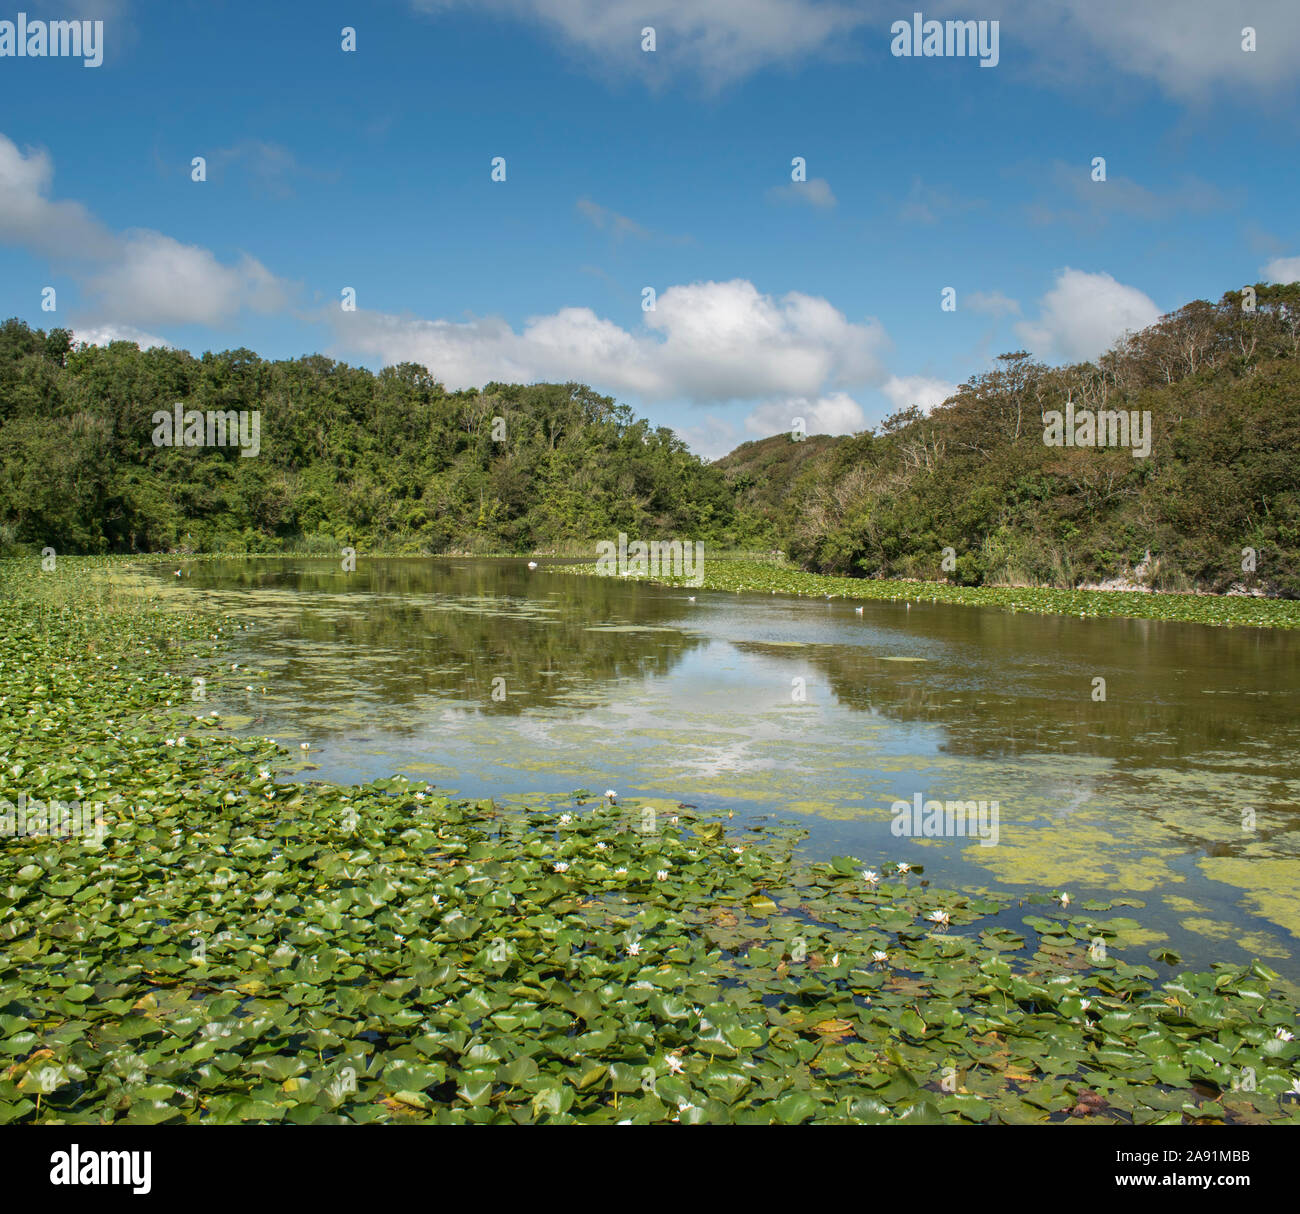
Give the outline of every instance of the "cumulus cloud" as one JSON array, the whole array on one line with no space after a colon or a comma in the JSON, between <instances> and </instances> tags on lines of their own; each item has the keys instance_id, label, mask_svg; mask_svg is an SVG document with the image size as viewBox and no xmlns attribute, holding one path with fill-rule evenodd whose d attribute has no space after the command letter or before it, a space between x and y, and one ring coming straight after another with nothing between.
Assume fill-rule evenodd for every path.
<instances>
[{"instance_id":1,"label":"cumulus cloud","mask_svg":"<svg viewBox=\"0 0 1300 1214\"><path fill-rule=\"evenodd\" d=\"M801 203L823 210L835 208L837 200L827 180L823 178L814 178L803 182L791 182L787 184L770 188L766 193L770 201L786 203Z\"/></svg>"},{"instance_id":2,"label":"cumulus cloud","mask_svg":"<svg viewBox=\"0 0 1300 1214\"><path fill-rule=\"evenodd\" d=\"M123 240L116 256L102 270L88 278L89 289L103 300L105 309L122 323L192 323L219 324L246 306L261 313L275 310L284 304L286 295L271 273L257 260L244 255L235 266L223 265L210 250L194 245L186 245L155 231L137 231Z\"/></svg>"},{"instance_id":3,"label":"cumulus cloud","mask_svg":"<svg viewBox=\"0 0 1300 1214\"><path fill-rule=\"evenodd\" d=\"M1160 310L1146 294L1136 288L1122 284L1106 273L1088 273L1066 267L1058 276L1053 287L1042 297L1038 318L1015 325L1017 333L1030 349L1042 358L1081 361L1092 359L1103 353L1125 332L1146 327L1159 318Z\"/></svg>"},{"instance_id":4,"label":"cumulus cloud","mask_svg":"<svg viewBox=\"0 0 1300 1214\"><path fill-rule=\"evenodd\" d=\"M52 200L49 196L53 178L53 162L45 150L29 150L25 156L12 140L0 133L0 240L48 256L79 258L111 256L115 246L114 236L78 202Z\"/></svg>"},{"instance_id":5,"label":"cumulus cloud","mask_svg":"<svg viewBox=\"0 0 1300 1214\"><path fill-rule=\"evenodd\" d=\"M752 436L763 437L793 430L796 418L803 418L805 434L845 435L858 432L866 427L865 415L860 405L848 393L838 392L814 399L795 398L766 402L751 412L745 419L745 429Z\"/></svg>"},{"instance_id":6,"label":"cumulus cloud","mask_svg":"<svg viewBox=\"0 0 1300 1214\"><path fill-rule=\"evenodd\" d=\"M700 404L796 397L810 399L883 379L882 355L889 341L878 322L853 323L826 300L794 292L779 297L763 294L747 279L672 286L658 295L656 311L644 313L645 331L633 333L581 306L529 319L519 331L500 318L486 317L457 322L330 309L327 316L342 347L390 362L421 362L452 389L490 381L583 380L607 391L632 395L644 401L680 400Z\"/></svg>"},{"instance_id":7,"label":"cumulus cloud","mask_svg":"<svg viewBox=\"0 0 1300 1214\"><path fill-rule=\"evenodd\" d=\"M129 326L117 325L103 325L83 329L79 328L74 330L72 336L73 345L84 344L94 346L105 346L117 341L130 341L136 343L141 350L157 347L166 347L170 345L164 339Z\"/></svg>"},{"instance_id":8,"label":"cumulus cloud","mask_svg":"<svg viewBox=\"0 0 1300 1214\"><path fill-rule=\"evenodd\" d=\"M1262 268L1261 273L1267 281L1280 284L1287 284L1300 281L1300 256L1274 258Z\"/></svg>"},{"instance_id":9,"label":"cumulus cloud","mask_svg":"<svg viewBox=\"0 0 1300 1214\"><path fill-rule=\"evenodd\" d=\"M141 229L116 234L103 225L80 203L50 198L54 166L44 150L21 151L10 139L0 133L0 240L74 266L73 273L90 295L103 325L152 325L195 322L213 324L228 320L244 308L266 313L284 306L288 288L258 261L245 255L234 265L223 264L209 249L182 243L159 232Z\"/></svg>"},{"instance_id":10,"label":"cumulus cloud","mask_svg":"<svg viewBox=\"0 0 1300 1214\"><path fill-rule=\"evenodd\" d=\"M880 389L889 400L895 412L915 405L927 414L957 392L958 386L948 381L937 378L919 375L903 376L891 375Z\"/></svg>"}]
</instances>

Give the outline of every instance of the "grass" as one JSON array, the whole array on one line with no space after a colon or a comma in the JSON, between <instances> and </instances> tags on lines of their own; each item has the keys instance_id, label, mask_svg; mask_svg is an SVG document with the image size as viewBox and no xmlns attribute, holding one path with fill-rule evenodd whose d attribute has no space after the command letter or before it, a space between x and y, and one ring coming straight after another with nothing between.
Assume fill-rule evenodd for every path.
<instances>
[{"instance_id":1,"label":"grass","mask_svg":"<svg viewBox=\"0 0 1300 1214\"><path fill-rule=\"evenodd\" d=\"M161 592L120 576L120 562L61 558L54 573L32 561L0 562L0 799L97 803L103 834L0 838L0 1122L95 1123L632 1122L1300 1122L1300 1043L1293 1040L1295 991L1260 963L1176 976L1173 954L1127 959L1126 939L1142 927L1103 902L1063 909L1048 891L1024 891L1023 906L931 887L903 856L806 863L794 829L775 823L737 830L681 804L628 805L579 789L560 802L511 811L394 777L347 788L275 779L286 752L269 738L237 738L191 696L192 680L255 682L259 673L229 668L228 643L245 625L208 609L199 595Z\"/></svg>"}]
</instances>

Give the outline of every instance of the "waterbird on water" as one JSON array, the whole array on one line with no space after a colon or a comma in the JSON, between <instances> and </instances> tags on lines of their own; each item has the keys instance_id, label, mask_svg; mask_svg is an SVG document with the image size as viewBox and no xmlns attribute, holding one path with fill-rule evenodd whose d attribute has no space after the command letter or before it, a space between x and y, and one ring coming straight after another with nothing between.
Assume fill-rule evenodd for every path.
<instances>
[{"instance_id":1,"label":"waterbird on water","mask_svg":"<svg viewBox=\"0 0 1300 1214\"><path fill-rule=\"evenodd\" d=\"M527 567L533 569L538 568L537 562L533 561L529 561Z\"/></svg>"}]
</instances>

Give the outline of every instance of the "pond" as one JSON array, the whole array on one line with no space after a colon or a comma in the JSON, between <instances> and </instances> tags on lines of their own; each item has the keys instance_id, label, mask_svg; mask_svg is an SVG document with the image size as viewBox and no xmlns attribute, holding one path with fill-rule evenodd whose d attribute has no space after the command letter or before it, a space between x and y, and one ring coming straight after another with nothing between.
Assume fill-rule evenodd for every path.
<instances>
[{"instance_id":1,"label":"pond","mask_svg":"<svg viewBox=\"0 0 1300 1214\"><path fill-rule=\"evenodd\" d=\"M772 817L800 820L815 859L850 853L869 865L906 859L939 886L1007 894L1068 892L1074 904L1091 897L1144 904L1142 949L1171 948L1188 968L1258 957L1291 978L1300 978L1294 947L1300 932L1300 649L1294 632L1121 619L1087 620L954 606L818 600L678 589L527 567L526 560L362 558L350 574L336 560L277 559L195 561L175 583L252 624L230 656L241 667L211 692L211 705L241 732L270 735L303 757L292 777L347 783L400 773L462 795L517 803L614 788L622 798L734 812L737 823ZM894 803L933 800L996 803L996 839L895 835Z\"/></svg>"}]
</instances>

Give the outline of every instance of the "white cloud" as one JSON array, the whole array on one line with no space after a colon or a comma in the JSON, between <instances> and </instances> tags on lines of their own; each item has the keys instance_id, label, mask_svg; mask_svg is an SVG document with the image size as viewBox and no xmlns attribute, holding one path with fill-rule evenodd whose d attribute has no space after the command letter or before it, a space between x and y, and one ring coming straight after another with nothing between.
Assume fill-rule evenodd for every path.
<instances>
[{"instance_id":1,"label":"white cloud","mask_svg":"<svg viewBox=\"0 0 1300 1214\"><path fill-rule=\"evenodd\" d=\"M823 178L813 178L803 182L791 182L784 185L770 188L766 193L770 201L790 203L794 202L809 205L817 209L833 209L837 204L837 200L827 180Z\"/></svg>"},{"instance_id":2,"label":"white cloud","mask_svg":"<svg viewBox=\"0 0 1300 1214\"><path fill-rule=\"evenodd\" d=\"M831 0L688 0L612 0L411 0L414 9L434 14L457 8L527 19L545 27L611 77L631 71L678 73L685 70L715 89L767 66L794 63L808 56L837 51L844 35L872 20L868 6ZM652 54L641 51L641 30L652 25L656 32L656 51Z\"/></svg>"},{"instance_id":3,"label":"white cloud","mask_svg":"<svg viewBox=\"0 0 1300 1214\"><path fill-rule=\"evenodd\" d=\"M859 432L866 427L865 415L860 405L846 393L838 392L815 399L795 398L767 402L752 411L745 419L745 428L749 434L759 437L792 432L796 418L804 419L804 432L808 434L844 435Z\"/></svg>"},{"instance_id":4,"label":"white cloud","mask_svg":"<svg viewBox=\"0 0 1300 1214\"><path fill-rule=\"evenodd\" d=\"M1207 104L1220 101L1225 86L1250 94L1293 85L1300 52L1300 6L1293 0L1253 0L1249 6L1229 5L1219 0L1058 0L1050 5L1038 0L982 0L979 17L1000 20L1003 66L1022 60L1043 80L1103 90L1111 87L1095 71L1098 57L1135 77L1154 81L1168 94L1181 100ZM925 14L970 17L968 0L929 0ZM1258 32L1255 52L1243 52L1241 29L1249 24ZM1030 56L1018 55L1006 45L1013 39L1028 46Z\"/></svg>"},{"instance_id":5,"label":"white cloud","mask_svg":"<svg viewBox=\"0 0 1300 1214\"><path fill-rule=\"evenodd\" d=\"M30 148L25 156L12 140L0 133L0 241L20 246L47 256L77 259L110 255L114 247L114 236L79 203L52 200L48 196L53 177L53 164L47 152Z\"/></svg>"},{"instance_id":6,"label":"white cloud","mask_svg":"<svg viewBox=\"0 0 1300 1214\"><path fill-rule=\"evenodd\" d=\"M740 429L731 422L708 413L700 424L674 427L676 433L692 451L709 460L715 460L728 453L743 441Z\"/></svg>"},{"instance_id":7,"label":"white cloud","mask_svg":"<svg viewBox=\"0 0 1300 1214\"><path fill-rule=\"evenodd\" d=\"M958 386L946 380L919 375L903 376L892 375L879 389L889 400L895 412L915 405L927 414L957 392Z\"/></svg>"},{"instance_id":8,"label":"white cloud","mask_svg":"<svg viewBox=\"0 0 1300 1214\"><path fill-rule=\"evenodd\" d=\"M117 341L128 341L135 342L141 350L157 347L167 347L170 343L159 337L127 326L111 325L102 325L94 327L74 330L72 336L73 344L85 344L93 346L105 346Z\"/></svg>"},{"instance_id":9,"label":"white cloud","mask_svg":"<svg viewBox=\"0 0 1300 1214\"><path fill-rule=\"evenodd\" d=\"M1267 281L1280 284L1287 284L1300 281L1300 256L1275 258L1266 264L1262 269L1261 273Z\"/></svg>"},{"instance_id":10,"label":"white cloud","mask_svg":"<svg viewBox=\"0 0 1300 1214\"><path fill-rule=\"evenodd\" d=\"M282 306L286 296L269 271L253 258L244 255L235 266L222 265L210 250L194 245L186 245L155 231L138 231L125 238L115 259L88 280L89 289L103 300L103 308L121 323L191 323L218 324L247 307L259 312L270 312Z\"/></svg>"},{"instance_id":11,"label":"white cloud","mask_svg":"<svg viewBox=\"0 0 1300 1214\"><path fill-rule=\"evenodd\" d=\"M1300 54L1300 6L1293 0L1253 0L1248 7L1225 5L1224 0L1059 0L983 0L976 15L967 0L932 0L922 7L926 17L997 19L1000 23L1002 71L1027 70L1047 84L1106 90L1105 65L1153 82L1177 99L1207 104L1218 101L1225 87L1255 94L1293 85ZM414 9L434 15L457 8L526 20L545 28L613 80L634 72L650 80L686 72L715 89L771 66L789 66L807 59L886 54L892 21L912 15L892 0L711 0L410 0ZM655 54L640 51L641 29L649 24L657 31ZM1257 30L1256 51L1242 50L1241 28L1249 24Z\"/></svg>"},{"instance_id":12,"label":"white cloud","mask_svg":"<svg viewBox=\"0 0 1300 1214\"><path fill-rule=\"evenodd\" d=\"M1127 331L1144 328L1160 318L1160 310L1146 294L1136 288L1119 283L1109 274L1078 271L1067 267L1058 276L1054 285L1041 300L1039 318L1015 326L1018 335L1034 353L1045 359L1063 359L1070 362L1092 359L1103 353Z\"/></svg>"},{"instance_id":13,"label":"white cloud","mask_svg":"<svg viewBox=\"0 0 1300 1214\"><path fill-rule=\"evenodd\" d=\"M147 229L115 234L99 222L81 203L49 198L54 168L45 150L20 151L13 142L0 133L0 240L75 266L73 273L92 298L100 325L158 325L172 323L222 323L246 308L265 313L285 305L287 287L259 262L245 255L234 265L224 265L211 251Z\"/></svg>"},{"instance_id":14,"label":"white cloud","mask_svg":"<svg viewBox=\"0 0 1300 1214\"><path fill-rule=\"evenodd\" d=\"M518 333L501 318L487 317L457 322L330 309L326 314L342 347L391 362L420 362L451 388L467 387L490 381L580 380L616 394L628 394L645 401L680 400L700 404L792 397L813 399L857 385L880 383L884 374L880 359L889 342L878 322L853 323L824 299L793 292L780 297L762 294L747 279L673 286L659 293L656 310L644 314L645 330L635 334L585 308L572 307L528 320Z\"/></svg>"}]
</instances>

